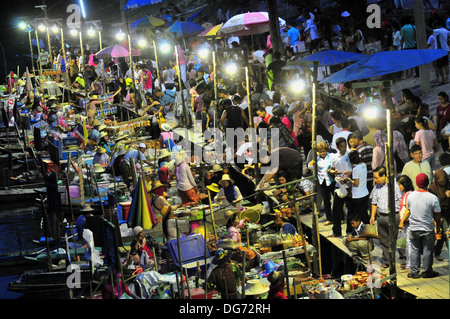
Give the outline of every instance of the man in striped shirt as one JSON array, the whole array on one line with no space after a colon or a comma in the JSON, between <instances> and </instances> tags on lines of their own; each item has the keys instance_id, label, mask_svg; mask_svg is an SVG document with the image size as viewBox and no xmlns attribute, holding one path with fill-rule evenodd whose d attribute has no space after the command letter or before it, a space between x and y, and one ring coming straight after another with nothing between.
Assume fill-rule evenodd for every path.
<instances>
[{"instance_id":1,"label":"man in striped shirt","mask_svg":"<svg viewBox=\"0 0 450 319\"><path fill-rule=\"evenodd\" d=\"M387 268L389 259L389 222L388 199L388 190L386 168L380 166L373 171L373 175L376 185L373 192L370 225L374 225L376 219L377 223L378 235L381 237L379 242L381 246L383 263L382 264L382 268ZM398 217L399 206L402 194L396 181L394 179L395 191L395 212L392 212ZM394 237L398 237L396 233Z\"/></svg>"},{"instance_id":2,"label":"man in striped shirt","mask_svg":"<svg viewBox=\"0 0 450 319\"><path fill-rule=\"evenodd\" d=\"M352 133L352 138L358 141L356 143L357 146L356 149L360 155L361 161L365 163L367 168L367 188L371 193L373 186L373 174L372 165L373 147L367 143L363 140L363 135L361 131L357 131ZM350 141L350 136L349 138L349 143Z\"/></svg>"}]
</instances>

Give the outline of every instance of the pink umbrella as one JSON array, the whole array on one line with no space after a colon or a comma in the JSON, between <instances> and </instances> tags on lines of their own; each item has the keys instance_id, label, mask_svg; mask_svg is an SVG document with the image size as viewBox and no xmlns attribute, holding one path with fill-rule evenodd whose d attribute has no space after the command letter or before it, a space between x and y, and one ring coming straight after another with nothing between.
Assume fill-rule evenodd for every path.
<instances>
[{"instance_id":1,"label":"pink umbrella","mask_svg":"<svg viewBox=\"0 0 450 319\"><path fill-rule=\"evenodd\" d=\"M97 53L95 54L97 58L101 59L108 58L129 57L129 49L121 45L115 45L106 47ZM141 52L137 50L132 48L132 56L140 56Z\"/></svg>"},{"instance_id":2,"label":"pink umbrella","mask_svg":"<svg viewBox=\"0 0 450 319\"><path fill-rule=\"evenodd\" d=\"M219 31L218 34L225 36L231 35L238 36L242 36L255 34L267 32L269 31L269 17L267 12L250 12L246 13L240 14L234 16L227 21L222 27ZM279 18L279 24L282 25L286 24L285 20Z\"/></svg>"}]
</instances>

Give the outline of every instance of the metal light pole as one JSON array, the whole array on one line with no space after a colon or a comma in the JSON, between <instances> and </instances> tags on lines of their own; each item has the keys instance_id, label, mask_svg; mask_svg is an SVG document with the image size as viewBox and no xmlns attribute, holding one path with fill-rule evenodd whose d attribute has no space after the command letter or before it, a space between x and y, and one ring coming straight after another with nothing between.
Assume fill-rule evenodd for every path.
<instances>
[{"instance_id":1,"label":"metal light pole","mask_svg":"<svg viewBox=\"0 0 450 319\"><path fill-rule=\"evenodd\" d=\"M39 61L39 71L40 69L39 81L39 83L42 75L42 65L40 49L39 39L38 32L39 31L35 30L35 34L37 45L38 54L39 58L38 57ZM36 80L36 76L35 74L35 78Z\"/></svg>"},{"instance_id":2,"label":"metal light pole","mask_svg":"<svg viewBox=\"0 0 450 319\"><path fill-rule=\"evenodd\" d=\"M179 58L178 45L175 45L176 60L177 66L177 73L179 85L180 92L182 103L182 110L183 108L182 116L184 116L184 119L186 127L187 129L188 125L188 115L185 108L184 94L182 84L181 73L180 62Z\"/></svg>"},{"instance_id":3,"label":"metal light pole","mask_svg":"<svg viewBox=\"0 0 450 319\"><path fill-rule=\"evenodd\" d=\"M393 108L392 99L386 98L387 107L386 111L387 131L387 142L385 146L386 156L386 163L388 182L387 180L388 194L389 229L389 262L390 276L396 273L395 257L397 228L396 224L395 193L395 174L394 157L393 140L392 117L392 112ZM394 277L391 281L391 297L394 298L396 289L396 280ZM385 83L385 86L389 87L389 84Z\"/></svg>"},{"instance_id":4,"label":"metal light pole","mask_svg":"<svg viewBox=\"0 0 450 319\"><path fill-rule=\"evenodd\" d=\"M61 30L61 39L62 49L64 57L66 57L65 45L64 38L64 33L62 27ZM63 73L66 73L62 76L64 76L67 83L66 86L70 86L70 84L69 75L67 71L67 66L66 68L66 72ZM68 90L69 98L71 94L71 92L72 91Z\"/></svg>"},{"instance_id":5,"label":"metal light pole","mask_svg":"<svg viewBox=\"0 0 450 319\"><path fill-rule=\"evenodd\" d=\"M34 56L32 42L31 35L31 31L32 30L28 31L29 41L30 46L31 60L32 68L34 76L36 74L35 69L34 60Z\"/></svg>"},{"instance_id":6,"label":"metal light pole","mask_svg":"<svg viewBox=\"0 0 450 319\"><path fill-rule=\"evenodd\" d=\"M159 84L159 88L163 87L162 86L160 72L158 58L157 50L155 41L153 39L153 45L154 49L155 59L157 74Z\"/></svg>"}]
</instances>

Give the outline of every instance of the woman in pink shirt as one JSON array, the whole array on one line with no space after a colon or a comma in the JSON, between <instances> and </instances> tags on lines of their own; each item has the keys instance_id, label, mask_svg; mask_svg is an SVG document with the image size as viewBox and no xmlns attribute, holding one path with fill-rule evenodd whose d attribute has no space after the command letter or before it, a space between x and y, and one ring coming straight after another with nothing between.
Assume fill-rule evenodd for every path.
<instances>
[{"instance_id":1,"label":"woman in pink shirt","mask_svg":"<svg viewBox=\"0 0 450 319\"><path fill-rule=\"evenodd\" d=\"M240 221L239 217L240 211L232 212L234 211L227 211L225 214L225 219L226 223L227 233L224 238L229 238L233 240L235 242L239 244L241 243L241 236L239 232L239 228L245 228L245 222L249 222L250 220L246 217Z\"/></svg>"},{"instance_id":2,"label":"woman in pink shirt","mask_svg":"<svg viewBox=\"0 0 450 319\"><path fill-rule=\"evenodd\" d=\"M414 140L417 145L421 146L423 155L422 160L425 160L429 162L431 168L433 168L435 160L434 152L438 144L436 136L434 132L428 128L428 124L427 119L423 118L424 117L420 117L415 119L415 127L419 130L415 133Z\"/></svg>"}]
</instances>

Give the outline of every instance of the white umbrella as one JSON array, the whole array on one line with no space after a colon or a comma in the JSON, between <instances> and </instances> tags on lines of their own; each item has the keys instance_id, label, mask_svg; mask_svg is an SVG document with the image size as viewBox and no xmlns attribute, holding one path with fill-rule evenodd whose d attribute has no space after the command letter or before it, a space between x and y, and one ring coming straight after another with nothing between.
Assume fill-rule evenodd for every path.
<instances>
[{"instance_id":1,"label":"white umbrella","mask_svg":"<svg viewBox=\"0 0 450 319\"><path fill-rule=\"evenodd\" d=\"M222 27L219 32L222 35L244 36L249 35L263 33L270 31L269 24L269 17L267 12L250 12L246 13L240 14L234 16L227 21ZM279 25L281 26L286 25L286 21L280 18L279 19Z\"/></svg>"}]
</instances>

